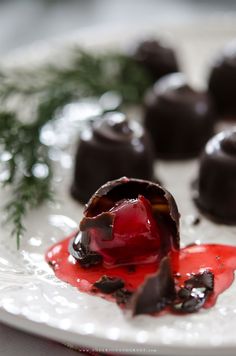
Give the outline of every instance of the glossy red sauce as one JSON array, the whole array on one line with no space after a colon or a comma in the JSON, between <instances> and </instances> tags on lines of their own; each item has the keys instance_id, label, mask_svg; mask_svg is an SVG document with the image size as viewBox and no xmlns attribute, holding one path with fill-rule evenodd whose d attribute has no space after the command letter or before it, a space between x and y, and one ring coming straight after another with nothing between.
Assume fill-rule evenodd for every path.
<instances>
[{"instance_id":1,"label":"glossy red sauce","mask_svg":"<svg viewBox=\"0 0 236 356\"><path fill-rule=\"evenodd\" d=\"M232 283L234 279L234 270L236 270L236 247L216 244L204 244L200 245L192 245L181 249L180 251L172 253L171 259L173 272L176 277L176 281L177 285L181 286L185 280L189 279L191 275L208 270L214 272L215 280L214 291L208 299L204 306L207 308L214 305L219 294L228 288ZM78 263L68 252L68 245L73 235L68 238L52 246L46 254L46 260L52 267L57 277L84 292L91 293L93 284L104 275L111 277L120 277L125 283L125 288L131 290L135 290L144 280L147 275L155 273L158 268L157 263L151 263L136 265L134 269L130 267L124 267L106 268L102 266L97 267L83 268ZM100 297L103 294L99 293Z\"/></svg>"},{"instance_id":2,"label":"glossy red sauce","mask_svg":"<svg viewBox=\"0 0 236 356\"><path fill-rule=\"evenodd\" d=\"M90 227L89 232L91 241L90 246L91 250L99 253L103 258L103 263L107 268L117 265L134 264L136 265L142 262L149 263L158 260L158 252L160 249L160 237L161 233L153 216L152 209L150 202L141 195L136 199L131 199L120 201L109 211L115 215L112 231L112 240L103 238L104 231L96 226L93 228Z\"/></svg>"}]
</instances>

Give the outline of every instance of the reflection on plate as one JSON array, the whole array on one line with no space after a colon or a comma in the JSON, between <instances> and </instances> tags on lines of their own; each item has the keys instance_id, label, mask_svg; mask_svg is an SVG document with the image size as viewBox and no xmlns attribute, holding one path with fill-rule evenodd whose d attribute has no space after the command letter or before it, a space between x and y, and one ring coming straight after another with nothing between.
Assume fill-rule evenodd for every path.
<instances>
[{"instance_id":1,"label":"reflection on plate","mask_svg":"<svg viewBox=\"0 0 236 356\"><path fill-rule=\"evenodd\" d=\"M72 200L68 193L71 180L72 158L73 146L68 145L71 130L63 131L63 144L61 148L52 152L52 157L55 162L55 173L54 184L58 193L56 203L47 205L31 213L27 222L28 229L19 252L16 252L14 239L8 239L8 230L1 230L0 265L0 320L26 330L77 346L81 345L94 347L102 352L107 349L122 353L134 350L134 354L144 354L144 350L168 355L177 354L204 353L218 355L222 353L235 354L236 346L234 327L236 323L236 282L231 288L221 295L215 307L209 310L203 310L196 314L178 317L169 314L161 317L140 316L133 319L128 318L116 305L105 300L84 294L56 279L44 260L45 250L52 244L69 234L76 228L81 216L82 208ZM198 226L192 226L192 220L198 213L192 203L190 185L196 175L197 161L190 161L183 163L157 163L156 168L161 179L176 198L182 216L181 229L181 244L196 242L215 242L236 245L236 228L216 225L203 218ZM201 85L205 73L203 69L213 56L214 52L236 33L236 28L209 28L203 25L196 28L176 28L172 35L183 58L186 69L192 80ZM35 60L30 54L32 50L24 54L24 58L28 57L29 63ZM107 38L107 44L119 36L114 33ZM7 192L1 193L1 204L5 202ZM50 52L46 46L45 51L50 58ZM41 48L34 47L34 52L41 51ZM165 30L160 30L161 35L165 34ZM63 45L58 51L64 51ZM21 60L19 55L19 65Z\"/></svg>"}]
</instances>

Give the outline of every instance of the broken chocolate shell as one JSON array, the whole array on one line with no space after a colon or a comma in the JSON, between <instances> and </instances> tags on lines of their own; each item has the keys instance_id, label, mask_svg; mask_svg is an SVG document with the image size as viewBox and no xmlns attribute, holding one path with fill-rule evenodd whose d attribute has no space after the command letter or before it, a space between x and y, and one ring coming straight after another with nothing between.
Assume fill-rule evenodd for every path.
<instances>
[{"instance_id":1,"label":"broken chocolate shell","mask_svg":"<svg viewBox=\"0 0 236 356\"><path fill-rule=\"evenodd\" d=\"M112 293L124 287L124 283L122 279L113 277L109 277L104 275L97 281L93 284L93 286L103 293L108 294Z\"/></svg>"},{"instance_id":2,"label":"broken chocolate shell","mask_svg":"<svg viewBox=\"0 0 236 356\"><path fill-rule=\"evenodd\" d=\"M165 308L166 306L171 304L176 297L175 282L172 273L170 261L168 257L164 257L162 261L158 270L157 274L148 277L133 296L130 305L133 315L146 314L150 314L159 312Z\"/></svg>"},{"instance_id":3,"label":"broken chocolate shell","mask_svg":"<svg viewBox=\"0 0 236 356\"><path fill-rule=\"evenodd\" d=\"M114 298L116 299L116 303L119 305L121 305L126 306L130 300L133 294L134 293L124 288L120 288L122 289L118 289L115 293L113 293Z\"/></svg>"},{"instance_id":4,"label":"broken chocolate shell","mask_svg":"<svg viewBox=\"0 0 236 356\"><path fill-rule=\"evenodd\" d=\"M205 303L207 299L214 289L214 274L210 271L207 270L202 273L197 274L192 277L184 282L184 286L178 291L177 298L172 304L172 308L175 312L182 313L190 313L197 312Z\"/></svg>"},{"instance_id":5,"label":"broken chocolate shell","mask_svg":"<svg viewBox=\"0 0 236 356\"><path fill-rule=\"evenodd\" d=\"M80 224L80 231L76 237L72 242L70 246L70 252L78 261L83 266L88 267L102 262L102 256L99 261L99 253L93 249L93 241L91 241L92 231L96 230L97 235L101 241L109 240L113 240L112 228L113 230L114 212L110 210L120 201L130 199L135 199L142 195L148 201L153 217L157 224L160 232L160 244L158 254L160 259L168 254L172 249L179 250L179 214L177 206L173 197L166 189L155 183L148 181L124 177L117 180L108 182L99 189L91 198L85 208L84 217Z\"/></svg>"}]
</instances>

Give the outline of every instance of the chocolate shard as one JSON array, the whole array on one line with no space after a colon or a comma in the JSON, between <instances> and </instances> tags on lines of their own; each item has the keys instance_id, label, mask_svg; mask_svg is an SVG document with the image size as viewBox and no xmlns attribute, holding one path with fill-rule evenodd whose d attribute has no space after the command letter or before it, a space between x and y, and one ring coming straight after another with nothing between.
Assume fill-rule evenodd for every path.
<instances>
[{"instance_id":1,"label":"chocolate shard","mask_svg":"<svg viewBox=\"0 0 236 356\"><path fill-rule=\"evenodd\" d=\"M103 240L111 240L112 238L112 231L114 219L114 215L110 212L104 212L95 217L84 217L80 223L80 231L86 231L90 229L91 228L95 228L100 230L101 231L101 235Z\"/></svg>"},{"instance_id":2,"label":"chocolate shard","mask_svg":"<svg viewBox=\"0 0 236 356\"><path fill-rule=\"evenodd\" d=\"M188 289L183 287L184 288L180 288L180 290L178 292L178 297L181 299L185 299L190 297L191 295L191 290Z\"/></svg>"},{"instance_id":3,"label":"chocolate shard","mask_svg":"<svg viewBox=\"0 0 236 356\"><path fill-rule=\"evenodd\" d=\"M172 305L172 309L177 312L182 313L190 313L197 312L205 303L207 299L214 289L214 274L207 270L202 273L197 274L192 277L184 282L184 287L180 288L177 295L177 299L175 301Z\"/></svg>"},{"instance_id":4,"label":"chocolate shard","mask_svg":"<svg viewBox=\"0 0 236 356\"><path fill-rule=\"evenodd\" d=\"M124 283L122 279L114 277L109 277L105 275L93 284L93 286L103 293L108 294L112 293L124 287Z\"/></svg>"},{"instance_id":5,"label":"chocolate shard","mask_svg":"<svg viewBox=\"0 0 236 356\"><path fill-rule=\"evenodd\" d=\"M167 305L171 304L176 297L175 283L173 277L169 257L163 258L158 271L155 275L148 277L135 293L130 303L133 316L134 315L145 314L149 314L159 312L164 309Z\"/></svg>"},{"instance_id":6,"label":"chocolate shard","mask_svg":"<svg viewBox=\"0 0 236 356\"><path fill-rule=\"evenodd\" d=\"M69 252L75 259L79 261L80 265L85 268L88 268L95 265L101 264L102 260L102 256L97 253L90 250L89 247L89 242L87 241L86 234L83 234L84 239L83 244L79 241L81 238L81 232L79 232L77 236L70 241L69 246Z\"/></svg>"},{"instance_id":7,"label":"chocolate shard","mask_svg":"<svg viewBox=\"0 0 236 356\"><path fill-rule=\"evenodd\" d=\"M205 298L199 298L191 297L187 299L182 303L174 305L175 312L176 311L178 311L184 313L192 313L197 311L203 306L205 302ZM177 309L176 307L177 305Z\"/></svg>"},{"instance_id":8,"label":"chocolate shard","mask_svg":"<svg viewBox=\"0 0 236 356\"><path fill-rule=\"evenodd\" d=\"M214 287L214 274L210 271L207 270L202 273L197 274L193 276L193 277L184 282L186 288L199 288L204 287L209 291L213 291Z\"/></svg>"}]
</instances>

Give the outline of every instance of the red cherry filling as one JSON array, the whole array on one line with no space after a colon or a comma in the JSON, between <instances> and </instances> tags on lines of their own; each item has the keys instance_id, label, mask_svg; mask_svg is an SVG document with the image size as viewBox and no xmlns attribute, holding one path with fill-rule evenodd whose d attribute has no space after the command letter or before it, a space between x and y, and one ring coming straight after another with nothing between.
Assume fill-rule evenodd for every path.
<instances>
[{"instance_id":1,"label":"red cherry filling","mask_svg":"<svg viewBox=\"0 0 236 356\"><path fill-rule=\"evenodd\" d=\"M103 262L105 266L110 267L121 265L132 265L142 263L151 263L158 260L160 245L160 231L153 216L151 204L149 202L145 197L140 195L135 199L125 199L116 203L114 207L110 209L110 213L114 214L114 216L111 239L104 239L101 235L101 231L95 228L91 228L89 232L90 238L90 250L99 253L103 258Z\"/></svg>"}]
</instances>

